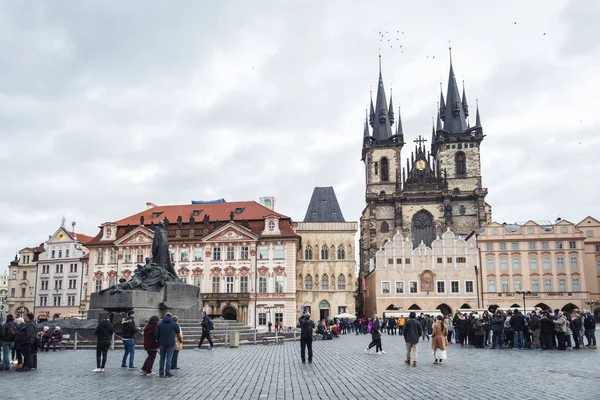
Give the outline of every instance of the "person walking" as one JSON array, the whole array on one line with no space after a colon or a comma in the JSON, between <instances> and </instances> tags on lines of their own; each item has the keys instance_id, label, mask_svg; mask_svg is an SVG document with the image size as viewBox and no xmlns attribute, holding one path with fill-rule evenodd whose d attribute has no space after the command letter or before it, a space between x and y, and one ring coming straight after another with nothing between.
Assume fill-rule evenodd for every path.
<instances>
[{"instance_id":1,"label":"person walking","mask_svg":"<svg viewBox=\"0 0 600 400\"><path fill-rule=\"evenodd\" d=\"M441 314L436 317L436 321L433 325L431 338L433 354L435 359L433 364L442 365L443 360L447 359L446 349L447 345L447 341L448 329Z\"/></svg>"},{"instance_id":2,"label":"person walking","mask_svg":"<svg viewBox=\"0 0 600 400\"><path fill-rule=\"evenodd\" d=\"M406 344L406 358L404 362L408 365L410 365L412 360L413 367L417 366L418 351L418 347L419 339L422 334L422 329L420 323L416 319L416 314L414 311L409 313L409 319L405 322L404 327L403 334Z\"/></svg>"},{"instance_id":3,"label":"person walking","mask_svg":"<svg viewBox=\"0 0 600 400\"><path fill-rule=\"evenodd\" d=\"M309 312L307 312L299 319L299 323L301 330L301 335L300 339L301 349L301 360L304 365L306 358L306 351L308 348L308 362L312 364L313 354L312 344L313 338L313 331L315 327L314 322L310 318L311 316Z\"/></svg>"},{"instance_id":4,"label":"person walking","mask_svg":"<svg viewBox=\"0 0 600 400\"><path fill-rule=\"evenodd\" d=\"M171 370L176 369L181 369L178 365L178 358L179 352L183 349L182 344L183 346L183 337L181 327L179 327L181 331L177 334L176 339L173 355L171 363ZM179 326L178 323L179 320L177 316L173 316L173 322Z\"/></svg>"},{"instance_id":5,"label":"person walking","mask_svg":"<svg viewBox=\"0 0 600 400\"><path fill-rule=\"evenodd\" d=\"M15 341L17 336L18 327L14 320L14 316L11 314L6 315L6 321L1 328L3 333L2 346L2 369L6 370L10 370L11 352L14 346Z\"/></svg>"},{"instance_id":6,"label":"person walking","mask_svg":"<svg viewBox=\"0 0 600 400\"><path fill-rule=\"evenodd\" d=\"M19 344L20 349L23 357L23 363L21 367L16 369L16 371L21 372L31 371L31 348L34 343L35 338L36 334L36 328L34 322L34 313L27 313L25 316L25 322L23 326L18 330L16 340Z\"/></svg>"},{"instance_id":7,"label":"person walking","mask_svg":"<svg viewBox=\"0 0 600 400\"><path fill-rule=\"evenodd\" d=\"M135 316L133 311L129 311L126 318L122 318L122 323L123 335L122 340L124 347L124 354L122 359L121 368L127 368L127 358L129 355L129 368L134 370L135 344L134 337L135 333L139 331L139 328L136 324L134 320Z\"/></svg>"},{"instance_id":8,"label":"person walking","mask_svg":"<svg viewBox=\"0 0 600 400\"><path fill-rule=\"evenodd\" d=\"M159 377L171 377L171 363L175 345L176 337L180 332L180 328L178 324L173 321L171 313L166 313L165 316L155 329L154 335L159 344L160 357L159 364Z\"/></svg>"},{"instance_id":9,"label":"person walking","mask_svg":"<svg viewBox=\"0 0 600 400\"><path fill-rule=\"evenodd\" d=\"M152 371L156 356L159 348L159 344L154 334L159 322L159 317L155 315L150 318L146 324L143 329L143 338L144 349L147 353L147 356L141 369L141 373L146 376L150 376L155 375Z\"/></svg>"},{"instance_id":10,"label":"person walking","mask_svg":"<svg viewBox=\"0 0 600 400\"><path fill-rule=\"evenodd\" d=\"M202 333L201 338L198 345L194 350L200 350L204 339L207 339L209 344L209 351L214 351L214 345L211 336L210 332L213 328L213 323L211 319L207 316L206 311L202 311L202 319L199 323L202 328Z\"/></svg>"},{"instance_id":11,"label":"person walking","mask_svg":"<svg viewBox=\"0 0 600 400\"><path fill-rule=\"evenodd\" d=\"M451 314L449 314L444 320L448 333L447 334L447 343L450 344L452 343L452 337L454 328Z\"/></svg>"},{"instance_id":12,"label":"person walking","mask_svg":"<svg viewBox=\"0 0 600 400\"><path fill-rule=\"evenodd\" d=\"M422 331L422 338L424 342L425 338L426 338L428 342L430 339L429 334L429 330L428 325L429 327L429 322L427 316L421 314L420 319L420 323Z\"/></svg>"},{"instance_id":13,"label":"person walking","mask_svg":"<svg viewBox=\"0 0 600 400\"><path fill-rule=\"evenodd\" d=\"M113 334L113 326L109 318L109 315L106 315L98 324L96 329L95 334L97 338L96 355L96 361L97 367L92 372L104 372L105 366L106 364L108 351L110 347Z\"/></svg>"},{"instance_id":14,"label":"person walking","mask_svg":"<svg viewBox=\"0 0 600 400\"><path fill-rule=\"evenodd\" d=\"M381 339L381 331L379 321L377 317L376 317L373 323L371 333L372 336L372 340L368 347L365 350L365 352L370 353L370 349L375 346L376 348L376 354L384 354L386 353L382 350Z\"/></svg>"}]
</instances>

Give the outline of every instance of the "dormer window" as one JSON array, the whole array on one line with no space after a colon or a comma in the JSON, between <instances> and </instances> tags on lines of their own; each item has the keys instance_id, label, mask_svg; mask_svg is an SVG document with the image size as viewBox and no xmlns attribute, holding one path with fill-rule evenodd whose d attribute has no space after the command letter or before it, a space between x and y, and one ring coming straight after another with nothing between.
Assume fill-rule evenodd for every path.
<instances>
[{"instance_id":1,"label":"dormer window","mask_svg":"<svg viewBox=\"0 0 600 400\"><path fill-rule=\"evenodd\" d=\"M240 214L244 212L243 211L246 209L242 207L238 208L236 208L235 212L236 214Z\"/></svg>"},{"instance_id":2,"label":"dormer window","mask_svg":"<svg viewBox=\"0 0 600 400\"><path fill-rule=\"evenodd\" d=\"M152 219L158 218L163 212L153 212L152 215Z\"/></svg>"},{"instance_id":3,"label":"dormer window","mask_svg":"<svg viewBox=\"0 0 600 400\"><path fill-rule=\"evenodd\" d=\"M193 216L199 216L201 212L201 210L194 210L193 212Z\"/></svg>"},{"instance_id":4,"label":"dormer window","mask_svg":"<svg viewBox=\"0 0 600 400\"><path fill-rule=\"evenodd\" d=\"M273 230L275 229L275 225L274 221L269 221L268 225L268 229L272 231Z\"/></svg>"}]
</instances>

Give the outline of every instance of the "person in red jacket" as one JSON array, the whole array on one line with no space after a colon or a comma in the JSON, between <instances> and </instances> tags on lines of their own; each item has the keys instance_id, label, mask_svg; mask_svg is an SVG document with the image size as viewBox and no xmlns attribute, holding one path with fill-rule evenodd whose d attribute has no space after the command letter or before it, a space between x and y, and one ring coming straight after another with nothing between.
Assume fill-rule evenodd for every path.
<instances>
[{"instance_id":1,"label":"person in red jacket","mask_svg":"<svg viewBox=\"0 0 600 400\"><path fill-rule=\"evenodd\" d=\"M146 376L156 375L156 373L152 371L153 365L159 348L159 344L154 334L159 322L159 316L152 316L144 327L143 329L144 345L144 349L148 354L146 359L141 370L141 373Z\"/></svg>"}]
</instances>

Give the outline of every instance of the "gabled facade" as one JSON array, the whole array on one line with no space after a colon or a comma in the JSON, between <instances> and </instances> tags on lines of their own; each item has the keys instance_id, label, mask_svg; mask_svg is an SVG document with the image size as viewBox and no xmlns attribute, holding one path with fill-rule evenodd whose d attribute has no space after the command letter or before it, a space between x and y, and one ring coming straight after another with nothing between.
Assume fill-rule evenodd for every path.
<instances>
[{"instance_id":1,"label":"gabled facade","mask_svg":"<svg viewBox=\"0 0 600 400\"><path fill-rule=\"evenodd\" d=\"M26 314L34 311L35 295L37 275L37 262L40 256L44 251L44 243L37 247L27 247L19 251L19 253L10 264L8 270L8 297L6 301L6 314L10 313L17 317L22 317Z\"/></svg>"},{"instance_id":2,"label":"gabled facade","mask_svg":"<svg viewBox=\"0 0 600 400\"><path fill-rule=\"evenodd\" d=\"M415 248L423 244L427 246L449 229L459 236L466 237L470 232L483 226L491 220L491 207L484 201L488 190L483 187L480 160L480 146L484 138L478 108L474 127L468 121L469 112L465 89L461 99L451 61L446 98L440 93L437 122L432 131L430 147L426 146L427 139L414 135L416 145L404 168L401 155L406 134L401 127L400 111L394 116L391 105L387 108L380 63L379 81L376 106L371 105L370 121L364 126L362 157L365 167L366 193L366 206L360 219L360 270L364 277L369 271L369 261L388 238L398 232L410 240ZM397 120L397 128L394 135L392 126Z\"/></svg>"},{"instance_id":3,"label":"gabled facade","mask_svg":"<svg viewBox=\"0 0 600 400\"><path fill-rule=\"evenodd\" d=\"M8 273L6 270L4 274L0 275L0 321L5 322L5 316L7 313L8 308L7 304L8 294Z\"/></svg>"},{"instance_id":4,"label":"gabled facade","mask_svg":"<svg viewBox=\"0 0 600 400\"><path fill-rule=\"evenodd\" d=\"M83 316L82 300L83 296L85 263L88 250L85 246L92 238L86 235L70 232L65 228L63 219L63 223L44 245L46 251L39 256L37 263L37 271L35 293L35 313L37 319L51 318L49 319Z\"/></svg>"},{"instance_id":5,"label":"gabled facade","mask_svg":"<svg viewBox=\"0 0 600 400\"><path fill-rule=\"evenodd\" d=\"M296 253L300 245L300 238L295 232L295 226L291 219L255 202L224 202L220 203L160 206L148 202L146 210L118 221L105 223L100 226L100 233L87 245L90 249L89 269L85 296L88 300L91 293L108 288L122 278L129 279L137 265L145 263L145 258L150 258L155 225L163 221L166 227L172 260L176 272L183 281L200 287L204 307L210 315L245 323L251 326L266 327L268 315L272 316L273 322L282 320L285 326L295 326L296 307L295 292Z\"/></svg>"},{"instance_id":6,"label":"gabled facade","mask_svg":"<svg viewBox=\"0 0 600 400\"><path fill-rule=\"evenodd\" d=\"M391 237L376 253L371 263L369 274L365 277L366 287L365 316L397 316L413 311L432 311L436 310L445 315L455 313L458 309L481 309L480 287L478 283L479 257L477 247L448 230L432 241L431 246L427 246L423 243L414 249L411 240L398 233Z\"/></svg>"},{"instance_id":7,"label":"gabled facade","mask_svg":"<svg viewBox=\"0 0 600 400\"><path fill-rule=\"evenodd\" d=\"M297 232L302 237L302 247L298 253L297 274L297 287L298 319L304 312L310 312L314 320L331 319L336 315L343 313L355 314L355 294L356 266L354 246L357 227L357 222L345 222L334 191L332 187L316 187L314 191L303 222L298 223Z\"/></svg>"}]
</instances>

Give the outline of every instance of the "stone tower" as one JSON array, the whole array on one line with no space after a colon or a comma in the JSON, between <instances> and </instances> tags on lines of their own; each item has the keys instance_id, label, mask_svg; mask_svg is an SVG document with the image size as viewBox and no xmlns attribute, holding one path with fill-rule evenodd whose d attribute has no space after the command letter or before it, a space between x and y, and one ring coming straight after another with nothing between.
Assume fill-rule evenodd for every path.
<instances>
[{"instance_id":1,"label":"stone tower","mask_svg":"<svg viewBox=\"0 0 600 400\"><path fill-rule=\"evenodd\" d=\"M416 134L414 150L402 168L401 151L405 143L400 117L398 112L395 135L393 131L394 117L391 95L389 108L387 104L379 59L379 80L375 108L371 99L369 122L365 121L362 157L365 167L366 191L366 206L360 220L360 270L363 276L368 274L370 261L376 251L380 248L398 232L412 241L415 248L422 244L428 245L449 228L458 235L465 235L483 226L491 217L491 208L484 202L488 190L482 187L480 159L480 146L484 137L477 108L475 126L469 127L469 110L464 85L461 97L456 81L451 59L446 99L441 92L436 125L432 128L431 143L427 146L427 140Z\"/></svg>"}]
</instances>

